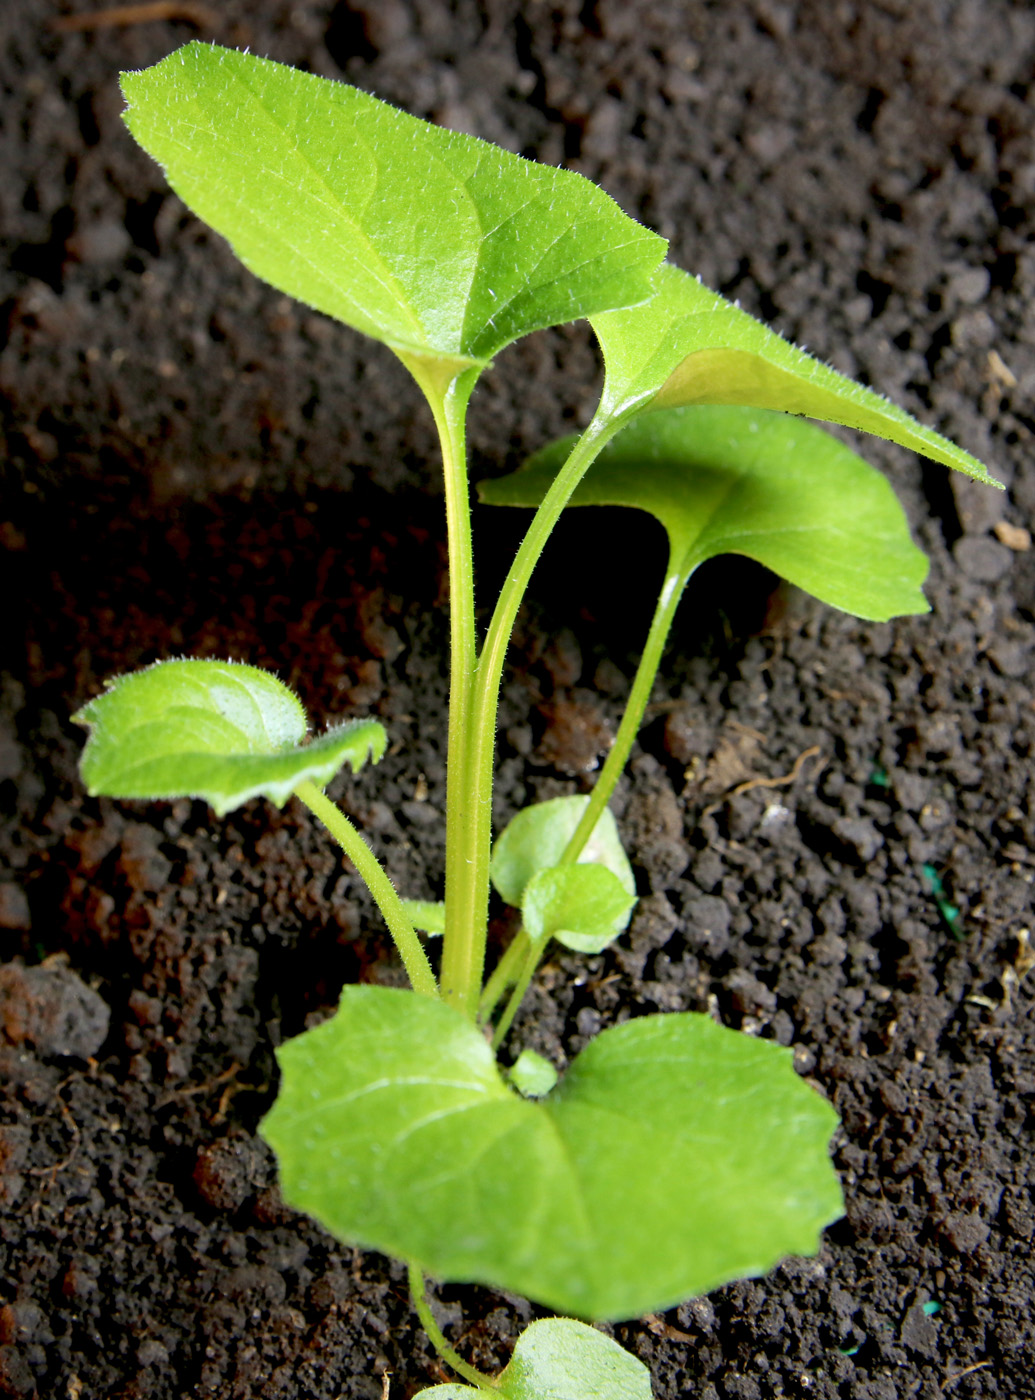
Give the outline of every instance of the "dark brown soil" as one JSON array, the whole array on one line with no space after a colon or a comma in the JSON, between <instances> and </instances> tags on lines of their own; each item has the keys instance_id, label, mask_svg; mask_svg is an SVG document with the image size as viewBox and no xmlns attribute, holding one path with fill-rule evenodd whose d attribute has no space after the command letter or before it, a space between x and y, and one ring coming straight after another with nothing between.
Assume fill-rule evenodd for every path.
<instances>
[{"instance_id":1,"label":"dark brown soil","mask_svg":"<svg viewBox=\"0 0 1035 1400\"><path fill-rule=\"evenodd\" d=\"M836 1147L848 1207L819 1256L614 1332L652 1367L659 1398L873 1400L1033 1396L1032 883L1035 873L1035 558L1022 531L1035 514L1035 316L1034 11L1025 0L568 0L324 0L223 0L202 35L353 81L413 111L587 173L672 241L675 260L985 457L1009 486L1002 497L872 442L933 561L930 618L867 626L779 592L762 572L723 560L684 605L647 726L617 804L643 897L629 937L605 958L558 957L543 971L514 1037L562 1060L616 1016L696 1007L788 1045L844 1116ZM218 824L203 805L136 806L86 800L75 776L81 737L67 717L111 672L174 654L231 656L278 669L321 720L351 712L383 715L393 742L383 765L335 788L410 896L440 893L445 638L441 507L429 417L392 356L257 284L181 206L120 126L116 71L153 62L198 31L189 19L63 30L52 21L97 10L93 0L5 0L2 412L5 490L0 516L5 662L0 720L2 1022L0 1395L78 1400L378 1399L386 1367L398 1398L443 1377L392 1263L345 1249L283 1208L256 1124L275 1091L272 1047L332 1006L343 980L401 978L364 890L301 810L253 804ZM649 611L657 542L650 521L597 519L605 550L590 558L591 522L576 513L537 578L503 702L498 817L531 798L579 790L619 712ZM600 373L584 327L538 336L507 352L477 394L471 427L475 475L499 473L591 411ZM441 1320L478 1365L501 1364L530 1309L520 1301L453 1286L440 1291ZM517 535L517 517L478 513L485 602Z\"/></svg>"}]
</instances>

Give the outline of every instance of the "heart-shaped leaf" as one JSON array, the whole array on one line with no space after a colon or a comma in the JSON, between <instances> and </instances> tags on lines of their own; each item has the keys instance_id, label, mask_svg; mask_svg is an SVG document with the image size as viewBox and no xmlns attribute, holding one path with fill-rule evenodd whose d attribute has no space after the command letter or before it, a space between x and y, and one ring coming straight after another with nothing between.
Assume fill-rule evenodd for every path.
<instances>
[{"instance_id":1,"label":"heart-shaped leaf","mask_svg":"<svg viewBox=\"0 0 1035 1400\"><path fill-rule=\"evenodd\" d=\"M538 870L525 885L521 907L525 932L534 944L541 944L552 937L573 950L589 954L600 953L627 926L635 901L617 875L602 865L593 863L575 863Z\"/></svg>"},{"instance_id":2,"label":"heart-shaped leaf","mask_svg":"<svg viewBox=\"0 0 1035 1400\"><path fill-rule=\"evenodd\" d=\"M490 875L494 886L506 903L521 907L526 886L536 872L557 866L589 800L585 795L551 799L520 810L496 840L491 858ZM635 878L622 846L613 814L605 810L579 856L579 863L595 863L612 872L630 896L635 895Z\"/></svg>"},{"instance_id":3,"label":"heart-shaped leaf","mask_svg":"<svg viewBox=\"0 0 1035 1400\"><path fill-rule=\"evenodd\" d=\"M879 395L840 374L793 345L682 270L668 264L657 273L655 294L649 301L627 309L599 314L591 319L606 360L604 403L612 414L704 404L741 405L807 416L867 431L998 487L981 462Z\"/></svg>"},{"instance_id":4,"label":"heart-shaped leaf","mask_svg":"<svg viewBox=\"0 0 1035 1400\"><path fill-rule=\"evenodd\" d=\"M574 1316L617 1319L662 1310L734 1278L763 1274L786 1254L815 1252L821 1230L842 1213L841 1193L826 1149L837 1115L794 1071L789 1049L723 1028L702 1014L647 1016L604 1031L580 1054L553 1094L534 1103L508 1088L480 1031L450 1004L387 987L346 986L337 1015L278 1050L282 1089L261 1130L277 1154L285 1199L323 1223L337 1238L407 1260L436 1277L507 1288Z\"/></svg>"},{"instance_id":5,"label":"heart-shaped leaf","mask_svg":"<svg viewBox=\"0 0 1035 1400\"><path fill-rule=\"evenodd\" d=\"M127 123L137 140L162 165L173 188L200 217L226 238L247 267L277 288L389 345L408 361L441 361L451 373L483 365L512 340L533 330L642 300L652 292L651 276L664 255L665 241L628 218L604 192L574 172L537 165L482 141L414 118L355 88L218 46L190 42L150 69L122 75Z\"/></svg>"},{"instance_id":6,"label":"heart-shaped leaf","mask_svg":"<svg viewBox=\"0 0 1035 1400\"><path fill-rule=\"evenodd\" d=\"M929 563L911 540L902 508L885 478L850 449L816 426L782 414L736 407L697 407L648 414L632 423L612 440L574 491L570 505L624 505L647 510L662 522L670 538L672 572L685 579L699 563L725 552L747 555L830 605L874 621L929 610L921 589ZM551 443L512 475L478 485L481 500L498 504L537 506L567 457L573 438Z\"/></svg>"},{"instance_id":7,"label":"heart-shaped leaf","mask_svg":"<svg viewBox=\"0 0 1035 1400\"><path fill-rule=\"evenodd\" d=\"M244 664L203 660L173 660L113 679L104 693L79 710L73 718L91 731L81 759L81 773L90 793L126 799L204 798L220 816L258 794L281 806L303 780L324 786L347 761L358 772L368 757L376 762L382 757L387 739L383 727L374 720L357 720L337 726L306 745L307 719L300 701L274 675Z\"/></svg>"},{"instance_id":8,"label":"heart-shaped leaf","mask_svg":"<svg viewBox=\"0 0 1035 1400\"><path fill-rule=\"evenodd\" d=\"M494 1381L503 1400L651 1400L651 1376L646 1366L612 1339L581 1322L566 1318L550 1318L533 1322L518 1339L510 1362ZM457 1384L448 1384L420 1390L418 1400L469 1400L469 1396L486 1394L480 1389Z\"/></svg>"}]
</instances>

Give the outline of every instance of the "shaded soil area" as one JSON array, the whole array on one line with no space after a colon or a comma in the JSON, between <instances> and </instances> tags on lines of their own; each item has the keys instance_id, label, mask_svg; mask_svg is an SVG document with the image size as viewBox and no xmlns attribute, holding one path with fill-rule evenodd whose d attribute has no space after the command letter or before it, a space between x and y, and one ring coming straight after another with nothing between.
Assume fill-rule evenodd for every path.
<instances>
[{"instance_id":1,"label":"shaded soil area","mask_svg":"<svg viewBox=\"0 0 1035 1400\"><path fill-rule=\"evenodd\" d=\"M275 1093L274 1046L332 1008L343 981L402 979L360 882L300 809L251 804L219 824L202 804L126 805L86 799L75 775L81 736L68 717L111 673L171 655L228 656L277 669L320 720L364 712L384 718L392 744L381 767L332 787L410 897L441 894L446 645L443 525L431 422L393 357L255 282L185 210L120 127L117 70L145 66L197 33L356 83L414 112L588 174L671 241L674 260L987 459L1008 488L1000 496L874 442L864 448L892 477L932 563L930 617L874 627L826 611L743 562L717 561L684 604L638 748L615 804L642 895L629 935L602 957L555 956L542 970L513 1036L564 1064L598 1029L629 1015L694 1008L786 1045L843 1115L835 1149L848 1207L818 1256L613 1332L651 1367L662 1400L881 1400L1033 1396L1032 883L1035 878L1035 555L1026 532L1035 514L1034 10L1008 0L597 1L273 0L169 7L151 23L86 23L88 0L8 0L4 95L0 559L4 640L0 719L0 1396L120 1400L378 1399L386 1369L397 1397L444 1378L391 1262L344 1248L284 1208L256 1124ZM520 626L501 711L499 820L530 799L584 790L617 722L652 603L655 526L604 512L563 522ZM471 428L474 476L498 474L591 413L601 376L586 328L537 335L506 352L475 396ZM503 1364L530 1305L474 1288L443 1287L435 1305L457 1347L483 1368ZM519 536L516 516L476 513L484 604Z\"/></svg>"}]
</instances>

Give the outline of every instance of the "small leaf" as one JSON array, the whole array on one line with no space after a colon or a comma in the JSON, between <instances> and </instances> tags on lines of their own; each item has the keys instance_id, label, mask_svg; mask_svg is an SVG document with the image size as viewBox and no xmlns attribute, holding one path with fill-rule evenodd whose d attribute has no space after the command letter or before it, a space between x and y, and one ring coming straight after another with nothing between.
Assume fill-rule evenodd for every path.
<instances>
[{"instance_id":1,"label":"small leaf","mask_svg":"<svg viewBox=\"0 0 1035 1400\"><path fill-rule=\"evenodd\" d=\"M703 561L727 552L751 557L828 604L873 621L929 610L920 587L929 569L925 555L913 545L902 509L886 479L853 451L816 426L785 415L743 408L708 406L648 414L629 425L610 442L571 496L572 505L621 505L645 509L661 521L669 535L672 569L684 576ZM537 506L566 458L573 438L551 443L512 475L478 485L481 500L499 504Z\"/></svg>"},{"instance_id":2,"label":"small leaf","mask_svg":"<svg viewBox=\"0 0 1035 1400\"><path fill-rule=\"evenodd\" d=\"M206 799L220 816L259 794L281 806L303 780L324 786L347 761L357 772L368 758L378 762L386 745L385 730L374 720L357 720L337 726L306 745L307 716L296 696L273 675L245 664L204 660L172 660L112 680L107 690L72 717L91 731L81 759L81 773L91 795L150 800L189 797Z\"/></svg>"},{"instance_id":3,"label":"small leaf","mask_svg":"<svg viewBox=\"0 0 1035 1400\"><path fill-rule=\"evenodd\" d=\"M442 360L452 373L483 365L512 340L536 329L645 299L666 242L634 222L604 192L574 172L537 165L489 144L413 118L358 89L218 46L191 42L146 71L122 74L127 123L139 143L161 163L173 188L195 212L228 240L245 265L273 286L391 346L408 361Z\"/></svg>"},{"instance_id":4,"label":"small leaf","mask_svg":"<svg viewBox=\"0 0 1035 1400\"><path fill-rule=\"evenodd\" d=\"M508 904L520 908L527 883L536 872L558 864L589 800L585 795L552 799L526 808L517 813L497 839L492 854L490 874L494 887ZM635 879L623 849L613 815L606 808L578 859L580 864L597 863L614 873L630 896L635 894Z\"/></svg>"},{"instance_id":5,"label":"small leaf","mask_svg":"<svg viewBox=\"0 0 1035 1400\"><path fill-rule=\"evenodd\" d=\"M280 1048L281 1091L261 1130L278 1155L284 1199L313 1216L341 1240L405 1259L438 1278L501 1287L576 1316L618 1319L663 1310L732 1279L763 1274L789 1253L815 1253L821 1230L841 1214L842 1200L826 1147L837 1120L833 1109L794 1071L791 1050L719 1026L707 1016L684 1013L643 1017L606 1030L583 1050L553 1093L533 1103L508 1088L480 1031L452 1005L397 989L346 985L337 1015Z\"/></svg>"},{"instance_id":6,"label":"small leaf","mask_svg":"<svg viewBox=\"0 0 1035 1400\"><path fill-rule=\"evenodd\" d=\"M992 485L1000 486L982 463L881 396L842 375L796 347L680 269L666 264L656 276L654 297L636 307L596 315L591 320L607 363L603 403L614 413L707 404L738 405L802 415L860 429L892 441Z\"/></svg>"},{"instance_id":7,"label":"small leaf","mask_svg":"<svg viewBox=\"0 0 1035 1400\"><path fill-rule=\"evenodd\" d=\"M520 1054L508 1074L509 1080L522 1096L529 1098L540 1098L551 1092L556 1085L558 1078L557 1070L551 1062L531 1049L526 1048Z\"/></svg>"},{"instance_id":8,"label":"small leaf","mask_svg":"<svg viewBox=\"0 0 1035 1400\"><path fill-rule=\"evenodd\" d=\"M497 1379L498 1393L505 1400L651 1400L651 1383L648 1368L612 1339L585 1324L568 1318L549 1318L534 1322L519 1336L510 1362ZM418 1392L419 1400L464 1400L487 1393L474 1387L455 1384L432 1387Z\"/></svg>"},{"instance_id":9,"label":"small leaf","mask_svg":"<svg viewBox=\"0 0 1035 1400\"><path fill-rule=\"evenodd\" d=\"M404 899L401 903L406 914L414 928L429 935L443 935L445 931L445 903L437 901L424 901Z\"/></svg>"},{"instance_id":10,"label":"small leaf","mask_svg":"<svg viewBox=\"0 0 1035 1400\"><path fill-rule=\"evenodd\" d=\"M529 880L524 889L521 905L524 929L533 943L541 943L552 937L573 950L589 954L600 953L627 926L636 900L631 897L620 879L610 870L599 864L578 863L539 870Z\"/></svg>"}]
</instances>

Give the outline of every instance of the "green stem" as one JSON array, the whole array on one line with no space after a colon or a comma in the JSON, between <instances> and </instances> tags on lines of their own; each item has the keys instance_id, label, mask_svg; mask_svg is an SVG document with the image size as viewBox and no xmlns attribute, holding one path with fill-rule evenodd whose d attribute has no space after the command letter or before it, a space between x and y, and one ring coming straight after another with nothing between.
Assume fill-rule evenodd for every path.
<instances>
[{"instance_id":1,"label":"green stem","mask_svg":"<svg viewBox=\"0 0 1035 1400\"><path fill-rule=\"evenodd\" d=\"M626 763L643 719L676 609L693 568L673 569L670 562L621 723L613 745L577 827L569 840L561 859L561 865L576 862L608 803Z\"/></svg>"},{"instance_id":2,"label":"green stem","mask_svg":"<svg viewBox=\"0 0 1035 1400\"><path fill-rule=\"evenodd\" d=\"M311 781L306 780L297 787L294 793L324 825L351 861L369 889L381 912L398 949L414 991L432 997L438 997L438 984L419 938L405 913L396 890L361 834L335 804Z\"/></svg>"},{"instance_id":3,"label":"green stem","mask_svg":"<svg viewBox=\"0 0 1035 1400\"><path fill-rule=\"evenodd\" d=\"M523 964L514 984L510 997L495 1030L491 1044L494 1051L499 1049L507 1035L516 1014L526 994L532 978L549 939L544 938L534 943L525 935L524 941L527 946Z\"/></svg>"},{"instance_id":4,"label":"green stem","mask_svg":"<svg viewBox=\"0 0 1035 1400\"><path fill-rule=\"evenodd\" d=\"M486 983L480 999L478 1019L483 1025L490 1019L500 999L519 977L521 967L528 953L529 941L526 932L521 927L504 952L492 974Z\"/></svg>"},{"instance_id":5,"label":"green stem","mask_svg":"<svg viewBox=\"0 0 1035 1400\"><path fill-rule=\"evenodd\" d=\"M643 719L678 604L694 566L673 569L670 562L628 701L614 744L591 794L589 802L561 857L561 864L575 863L603 813L624 768ZM549 940L537 946L526 937L523 950L524 960L516 979L515 988L499 1022L493 1040L493 1049L498 1048L506 1035ZM516 938L508 952L518 943Z\"/></svg>"},{"instance_id":6,"label":"green stem","mask_svg":"<svg viewBox=\"0 0 1035 1400\"><path fill-rule=\"evenodd\" d=\"M449 1345L434 1318L427 1300L422 1272L417 1265L409 1264L408 1269L409 1282L413 1304L428 1335L439 1354L453 1370L480 1389L495 1392L498 1388L496 1382L463 1360Z\"/></svg>"},{"instance_id":7,"label":"green stem","mask_svg":"<svg viewBox=\"0 0 1035 1400\"><path fill-rule=\"evenodd\" d=\"M470 921L470 867L475 825L466 774L466 756L471 717L471 690L476 661L473 566L469 489L466 467L465 416L475 376L470 375L453 380L445 394L436 399L428 394L442 447L448 536L451 646L447 762L446 844L446 932L443 942L441 976L443 996L467 1015L472 1017L472 986L479 986L481 970L473 955L477 937L472 935Z\"/></svg>"},{"instance_id":8,"label":"green stem","mask_svg":"<svg viewBox=\"0 0 1035 1400\"><path fill-rule=\"evenodd\" d=\"M538 508L504 582L473 677L467 748L462 768L465 806L465 846L455 859L462 864L463 906L453 912L464 921L458 927L469 940L462 969L465 981L461 989L458 964L450 969L457 981L447 981L443 962L443 981L466 1007L477 1001L483 975L488 913L491 836L491 804L498 698L503 666L513 627L527 584L551 531L579 480L619 426L609 417L598 415L584 432ZM451 932L450 913L447 908L447 926Z\"/></svg>"}]
</instances>

